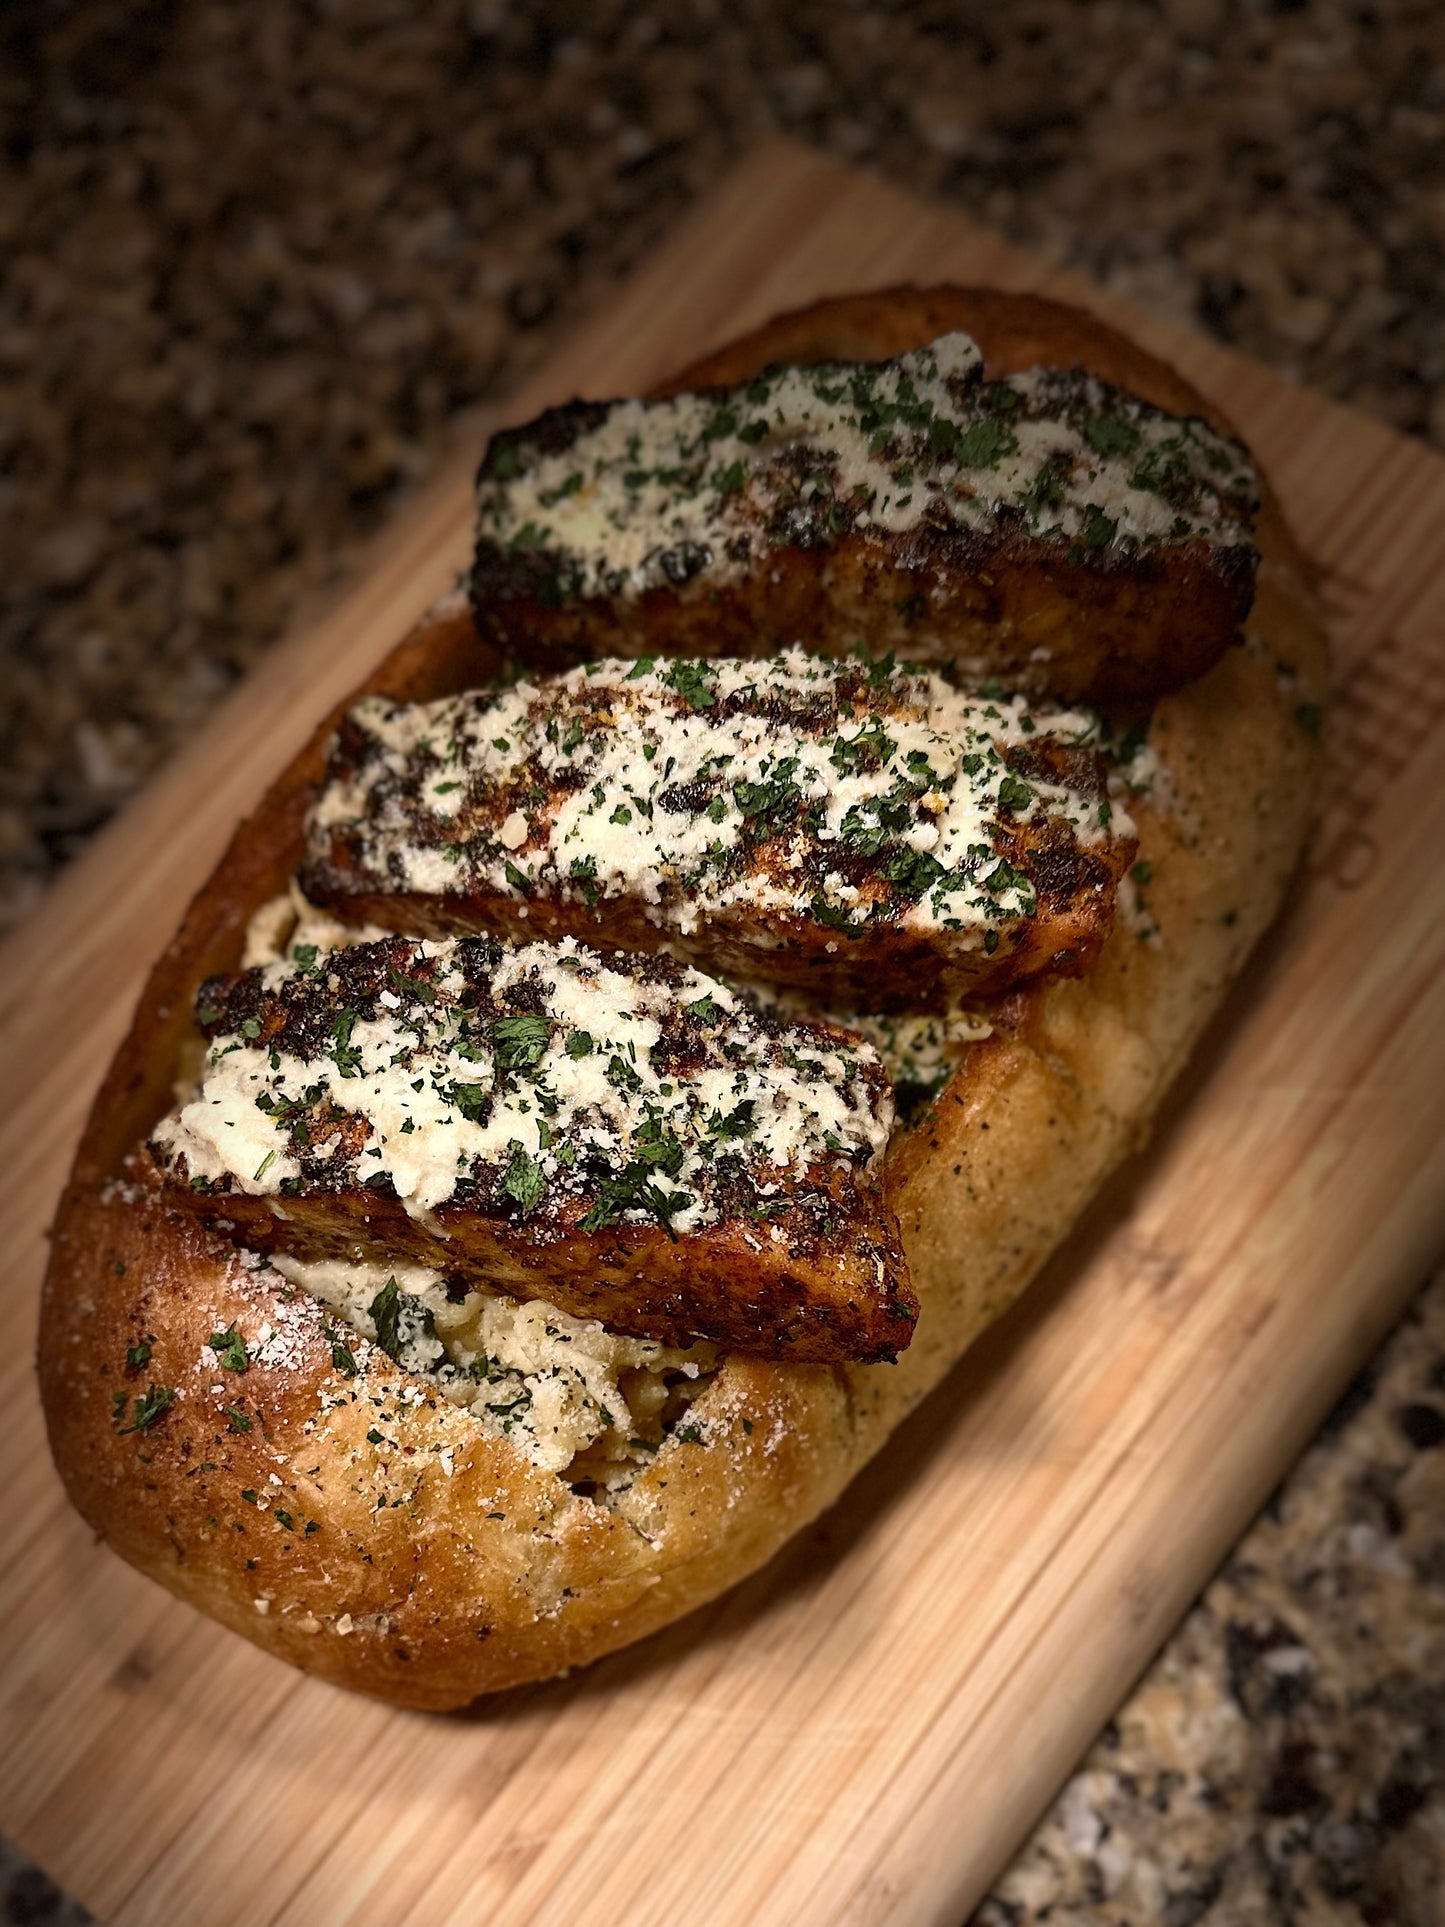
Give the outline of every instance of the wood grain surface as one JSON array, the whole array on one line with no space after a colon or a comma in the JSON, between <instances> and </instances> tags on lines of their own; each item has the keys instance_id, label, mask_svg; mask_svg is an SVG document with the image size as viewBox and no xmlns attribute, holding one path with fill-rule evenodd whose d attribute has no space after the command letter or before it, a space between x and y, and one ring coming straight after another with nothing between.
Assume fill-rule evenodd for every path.
<instances>
[{"instance_id":1,"label":"wood grain surface","mask_svg":"<svg viewBox=\"0 0 1445 1927\"><path fill-rule=\"evenodd\" d=\"M1326 819L1289 914L1198 1054L1147 1155L1114 1184L1049 1273L920 1410L835 1509L754 1580L681 1625L574 1678L505 1695L459 1718L401 1714L307 1681L183 1608L97 1546L65 1503L45 1450L31 1363L44 1234L85 1108L149 963L241 814L308 731L460 567L467 549L470 451L390 534L359 581L294 635L66 875L0 959L5 1345L0 1358L8 1469L0 1511L0 1823L90 1907L118 1922L956 1922L980 1895L1439 1252L1445 1211L1445 462L1168 323L1135 315L947 213L788 146L757 153L507 407L512 419L575 393L629 392L780 308L846 289L947 278L1043 290L1090 304L1175 362L1247 428L1306 547L1325 564L1339 669Z\"/></svg>"}]
</instances>

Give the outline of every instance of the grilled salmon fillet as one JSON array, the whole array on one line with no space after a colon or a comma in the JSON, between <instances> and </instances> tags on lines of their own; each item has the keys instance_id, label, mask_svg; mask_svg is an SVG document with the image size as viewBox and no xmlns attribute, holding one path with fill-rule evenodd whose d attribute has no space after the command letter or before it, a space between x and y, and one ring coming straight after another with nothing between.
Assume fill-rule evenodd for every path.
<instances>
[{"instance_id":1,"label":"grilled salmon fillet","mask_svg":"<svg viewBox=\"0 0 1445 1927\"><path fill-rule=\"evenodd\" d=\"M708 1338L740 1351L801 1360L882 1360L908 1345L917 1311L896 1226L876 1177L893 1118L891 1091L876 1052L859 1037L829 1024L778 1021L759 1013L722 985L666 958L605 960L571 942L510 947L482 938L430 944L394 938L298 958L203 984L196 1014L210 1045L198 1092L157 1125L147 1151L173 1202L260 1251L428 1264L457 1280L546 1301L622 1332L675 1344Z\"/></svg>"},{"instance_id":2,"label":"grilled salmon fillet","mask_svg":"<svg viewBox=\"0 0 1445 1927\"><path fill-rule=\"evenodd\" d=\"M573 403L492 438L477 475L478 534L470 589L482 634L534 661L670 653L691 656L766 655L797 641L830 654L891 652L1062 700L1113 703L1154 696L1203 674L1235 637L1253 596L1257 479L1245 449L1198 418L1170 415L1078 369L1039 368L986 382L973 340L957 332L889 361L771 368L744 385L649 400Z\"/></svg>"},{"instance_id":3,"label":"grilled salmon fillet","mask_svg":"<svg viewBox=\"0 0 1445 1927\"><path fill-rule=\"evenodd\" d=\"M489 931L513 937L574 935L610 949L651 951L665 945L706 968L809 991L838 1009L923 1008L998 990L1044 967L1078 972L1091 960L1111 925L1117 885L1135 850L1131 826L1111 805L1097 719L1079 710L1031 710L1023 699L963 693L930 672L788 652L762 661L605 661L554 677L412 705L370 697L350 712L331 748L326 781L310 817L302 891L344 921L428 937Z\"/></svg>"}]
</instances>

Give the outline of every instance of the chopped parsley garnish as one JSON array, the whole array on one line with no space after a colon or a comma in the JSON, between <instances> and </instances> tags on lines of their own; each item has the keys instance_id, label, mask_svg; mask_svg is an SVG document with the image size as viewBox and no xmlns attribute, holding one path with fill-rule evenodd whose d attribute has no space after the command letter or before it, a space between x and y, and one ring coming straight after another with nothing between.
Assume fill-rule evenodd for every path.
<instances>
[{"instance_id":1,"label":"chopped parsley garnish","mask_svg":"<svg viewBox=\"0 0 1445 1927\"><path fill-rule=\"evenodd\" d=\"M668 1192L654 1177L654 1162L645 1156L630 1161L615 1177L603 1177L597 1188L596 1202L580 1222L583 1232L595 1232L614 1226L629 1211L638 1211L654 1218L675 1242L672 1218L695 1202L694 1196L682 1191Z\"/></svg>"},{"instance_id":2,"label":"chopped parsley garnish","mask_svg":"<svg viewBox=\"0 0 1445 1927\"><path fill-rule=\"evenodd\" d=\"M911 850L898 850L883 867L883 874L891 882L895 884L904 895L914 898L920 897L946 873L944 865L928 853Z\"/></svg>"},{"instance_id":3,"label":"chopped parsley garnish","mask_svg":"<svg viewBox=\"0 0 1445 1927\"><path fill-rule=\"evenodd\" d=\"M809 913L819 922L830 928L836 929L851 938L860 938L864 933L862 928L851 921L847 912L832 905L821 894L814 894L809 903Z\"/></svg>"},{"instance_id":4,"label":"chopped parsley garnish","mask_svg":"<svg viewBox=\"0 0 1445 1927\"><path fill-rule=\"evenodd\" d=\"M547 1181L541 1166L525 1149L519 1141L514 1139L508 1144L509 1160L500 1182L500 1189L519 1206L524 1216L531 1211L543 1198L547 1190Z\"/></svg>"},{"instance_id":5,"label":"chopped parsley garnish","mask_svg":"<svg viewBox=\"0 0 1445 1927\"><path fill-rule=\"evenodd\" d=\"M545 547L550 533L538 524L528 521L521 526L512 537L508 546L514 551L528 551Z\"/></svg>"},{"instance_id":6,"label":"chopped parsley garnish","mask_svg":"<svg viewBox=\"0 0 1445 1927\"><path fill-rule=\"evenodd\" d=\"M467 1121L476 1124L486 1124L494 1104L494 1095L488 1087L480 1084L453 1081L447 1086L446 1096Z\"/></svg>"},{"instance_id":7,"label":"chopped parsley garnish","mask_svg":"<svg viewBox=\"0 0 1445 1927\"><path fill-rule=\"evenodd\" d=\"M237 1374L244 1373L250 1364L249 1356L242 1336L233 1322L225 1331L214 1331L207 1342L209 1349L218 1354L218 1363L222 1368Z\"/></svg>"},{"instance_id":8,"label":"chopped parsley garnish","mask_svg":"<svg viewBox=\"0 0 1445 1927\"><path fill-rule=\"evenodd\" d=\"M681 696L694 711L713 707L717 700L715 672L709 663L679 658L671 662L663 678L664 682Z\"/></svg>"},{"instance_id":9,"label":"chopped parsley garnish","mask_svg":"<svg viewBox=\"0 0 1445 1927\"><path fill-rule=\"evenodd\" d=\"M1116 536L1118 525L1117 520L1110 517L1094 503L1088 503L1085 509L1085 517L1082 539L1089 548L1098 549L1107 545Z\"/></svg>"},{"instance_id":10,"label":"chopped parsley garnish","mask_svg":"<svg viewBox=\"0 0 1445 1927\"><path fill-rule=\"evenodd\" d=\"M1025 490L1019 491L1018 500L1030 515L1037 518L1047 509L1060 507L1064 503L1066 491L1063 477L1051 463L1045 463Z\"/></svg>"},{"instance_id":11,"label":"chopped parsley garnish","mask_svg":"<svg viewBox=\"0 0 1445 1927\"><path fill-rule=\"evenodd\" d=\"M801 801L801 792L792 778L798 767L797 758L788 758L779 763L771 775L760 781L740 780L733 787L733 799L747 826L747 833L756 841L777 833L795 818Z\"/></svg>"},{"instance_id":12,"label":"chopped parsley garnish","mask_svg":"<svg viewBox=\"0 0 1445 1927\"><path fill-rule=\"evenodd\" d=\"M125 1395L118 1393L113 1418L118 1436L149 1430L159 1421L178 1396L176 1389L151 1383L145 1394L135 1396L132 1414L128 1422L123 1424L119 1422L124 1415Z\"/></svg>"},{"instance_id":13,"label":"chopped parsley garnish","mask_svg":"<svg viewBox=\"0 0 1445 1927\"><path fill-rule=\"evenodd\" d=\"M952 447L942 451L964 466L972 468L991 468L1004 457L1016 453L1019 446L1017 438L1005 424L995 419L985 417L972 423L962 434L954 428ZM944 425L938 422L935 431Z\"/></svg>"},{"instance_id":14,"label":"chopped parsley garnish","mask_svg":"<svg viewBox=\"0 0 1445 1927\"><path fill-rule=\"evenodd\" d=\"M728 1114L716 1110L708 1121L707 1129L710 1136L721 1141L733 1141L746 1139L756 1132L756 1099L743 1099Z\"/></svg>"},{"instance_id":15,"label":"chopped parsley garnish","mask_svg":"<svg viewBox=\"0 0 1445 1927\"><path fill-rule=\"evenodd\" d=\"M347 1010L337 1014L333 1021L331 1031L332 1047L328 1053L337 1066L343 1078L359 1077L362 1073L362 1058L360 1050L350 1043L357 1020L356 1012Z\"/></svg>"},{"instance_id":16,"label":"chopped parsley garnish","mask_svg":"<svg viewBox=\"0 0 1445 1927\"><path fill-rule=\"evenodd\" d=\"M396 1279L392 1275L372 1301L368 1309L377 1331L377 1343L395 1361L399 1361L401 1346L400 1317L400 1292Z\"/></svg>"},{"instance_id":17,"label":"chopped parsley garnish","mask_svg":"<svg viewBox=\"0 0 1445 1927\"><path fill-rule=\"evenodd\" d=\"M843 775L857 774L879 768L895 754L897 747L896 741L887 735L879 718L872 716L854 736L846 738L840 735L834 742L830 752L830 759L836 769Z\"/></svg>"},{"instance_id":18,"label":"chopped parsley garnish","mask_svg":"<svg viewBox=\"0 0 1445 1927\"><path fill-rule=\"evenodd\" d=\"M1005 776L1000 786L998 799L1001 808L1018 815L1027 809L1033 797L1033 793L1029 786L1019 778L1011 773Z\"/></svg>"},{"instance_id":19,"label":"chopped parsley garnish","mask_svg":"<svg viewBox=\"0 0 1445 1927\"><path fill-rule=\"evenodd\" d=\"M1108 456L1132 453L1139 445L1141 437L1137 427L1116 416L1099 416L1084 422L1082 432L1090 445L1099 455Z\"/></svg>"},{"instance_id":20,"label":"chopped parsley garnish","mask_svg":"<svg viewBox=\"0 0 1445 1927\"><path fill-rule=\"evenodd\" d=\"M1034 892L1029 878L1005 859L1000 858L996 866L984 880L986 888L997 898L1009 891L1021 893L1026 899L1032 899Z\"/></svg>"},{"instance_id":21,"label":"chopped parsley garnish","mask_svg":"<svg viewBox=\"0 0 1445 1927\"><path fill-rule=\"evenodd\" d=\"M534 1069L545 1054L551 1037L551 1025L546 1017L531 1012L497 1018L492 1030L492 1047L497 1064L502 1070L524 1072Z\"/></svg>"},{"instance_id":22,"label":"chopped parsley garnish","mask_svg":"<svg viewBox=\"0 0 1445 1927\"><path fill-rule=\"evenodd\" d=\"M595 857L589 856L585 858L573 858L568 873L571 880L579 884L584 899L589 909L595 909L598 901L597 868Z\"/></svg>"},{"instance_id":23,"label":"chopped parsley garnish","mask_svg":"<svg viewBox=\"0 0 1445 1927\"><path fill-rule=\"evenodd\" d=\"M617 1053L610 1057L605 1073L608 1083L620 1091L635 1093L642 1089L642 1081L636 1070L625 1058Z\"/></svg>"}]
</instances>

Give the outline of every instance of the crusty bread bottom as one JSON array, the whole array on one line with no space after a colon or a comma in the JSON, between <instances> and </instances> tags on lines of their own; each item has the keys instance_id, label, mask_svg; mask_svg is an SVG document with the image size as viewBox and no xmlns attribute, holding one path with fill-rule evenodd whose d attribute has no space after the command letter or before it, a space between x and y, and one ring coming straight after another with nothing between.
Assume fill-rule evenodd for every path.
<instances>
[{"instance_id":1,"label":"crusty bread bottom","mask_svg":"<svg viewBox=\"0 0 1445 1927\"><path fill-rule=\"evenodd\" d=\"M335 718L331 716L238 834L155 971L94 1108L59 1215L43 1305L39 1373L54 1456L74 1503L118 1552L188 1601L303 1669L399 1704L438 1709L590 1661L659 1627L742 1579L830 1501L972 1340L1017 1297L1115 1164L1143 1141L1164 1092L1280 902L1310 823L1317 749L1307 722L1323 695L1325 648L1304 565L1267 491L1258 534L1263 563L1248 638L1203 679L1157 705L1148 740L1165 775L1134 811L1149 872L1147 925L1121 918L1092 976L1028 988L1008 1000L915 1131L891 1155L888 1177L923 1310L914 1343L896 1366L836 1368L729 1358L633 1485L610 1506L579 1496L359 1340L354 1377L337 1366L321 1310L122 1179L123 1158L167 1106L201 976L236 966L249 913L284 885L301 854L301 825ZM676 385L742 379L773 360L889 356L955 328L974 334L995 374L1043 362L1083 366L1166 407L1222 419L1175 374L1088 315L1032 297L942 288L837 300L783 318L682 375ZM486 680L497 661L457 604L440 608L392 653L367 688L420 700ZM234 1323L252 1356L246 1373L228 1378L206 1340ZM152 1384L175 1392L151 1424L130 1431L137 1405Z\"/></svg>"}]
</instances>

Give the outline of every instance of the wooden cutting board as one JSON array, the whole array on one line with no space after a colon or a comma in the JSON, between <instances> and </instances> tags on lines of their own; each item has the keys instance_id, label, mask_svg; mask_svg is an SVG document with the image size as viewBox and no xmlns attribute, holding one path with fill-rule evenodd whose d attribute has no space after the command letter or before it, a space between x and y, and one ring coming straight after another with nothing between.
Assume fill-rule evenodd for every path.
<instances>
[{"instance_id":1,"label":"wooden cutting board","mask_svg":"<svg viewBox=\"0 0 1445 1927\"><path fill-rule=\"evenodd\" d=\"M653 1922L958 1922L995 1874L1441 1249L1445 1211L1445 462L1172 325L1135 315L968 224L790 146L756 153L507 409L515 419L575 392L630 392L770 312L821 295L916 277L1045 289L1092 305L1178 364L1247 427L1307 547L1327 565L1340 672L1327 820L1288 918L1205 1042L1147 1157L1115 1183L1047 1276L923 1407L830 1515L746 1586L677 1627L572 1679L505 1695L460 1718L401 1715L304 1680L181 1607L94 1544L64 1501L46 1454L30 1364L44 1231L88 1099L149 963L239 816L306 734L463 562L472 450L393 531L346 596L295 634L60 882L0 963L8 1099L1 1128L7 1473L0 1510L0 1823L97 1912L123 1922Z\"/></svg>"}]
</instances>

